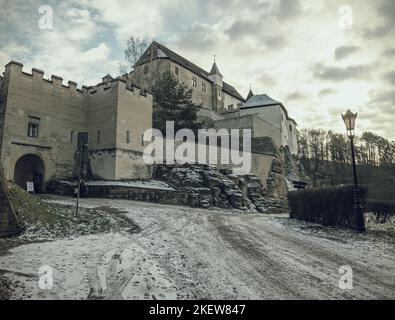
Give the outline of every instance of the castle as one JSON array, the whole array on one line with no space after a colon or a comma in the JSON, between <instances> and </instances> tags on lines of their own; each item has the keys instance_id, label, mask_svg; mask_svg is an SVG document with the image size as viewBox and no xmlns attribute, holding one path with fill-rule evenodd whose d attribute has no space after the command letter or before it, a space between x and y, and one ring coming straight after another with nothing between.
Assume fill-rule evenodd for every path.
<instances>
[{"instance_id":1,"label":"castle","mask_svg":"<svg viewBox=\"0 0 395 320\"><path fill-rule=\"evenodd\" d=\"M281 102L274 100L266 95L254 95L251 89L245 100L235 88L223 80L223 76L214 60L210 73L157 42L153 41L137 62L134 70L128 76L128 83L134 84L146 90L151 90L157 79L166 71L172 72L179 82L187 85L192 91L192 103L202 106L198 112L199 118L209 118L214 121L215 128L236 129L252 129L254 137L262 137L266 136L272 138L278 147L289 147L291 154L297 154L297 124L294 119L290 118L287 110Z\"/></svg>"},{"instance_id":2,"label":"castle","mask_svg":"<svg viewBox=\"0 0 395 320\"><path fill-rule=\"evenodd\" d=\"M290 118L283 104L265 95L253 95L251 91L245 100L235 88L225 82L215 61L209 73L159 43L153 42L138 61L133 72L114 79L107 74L97 86L77 88L77 83L70 81L64 86L62 77L52 75L50 80L44 78L44 72L34 68L31 73L23 72L23 64L12 61L5 66L5 71L0 80L0 154L6 178L26 188L26 182L33 182L37 192L45 191L46 183L51 180L69 179L76 176L78 162L76 152L82 145L87 144L89 151L89 171L93 177L106 180L151 179L153 169L143 161L143 151L146 144L143 140L143 133L152 127L153 98L150 92L152 86L163 72L170 71L182 82L192 89L192 98L194 103L201 106L198 116L209 118L214 121L214 128L237 129L251 129L253 138L257 141L261 138L269 138L277 148L288 147L292 153L297 153L296 122ZM265 184L274 156L258 150L251 150L256 156L251 170L259 176Z\"/></svg>"}]
</instances>

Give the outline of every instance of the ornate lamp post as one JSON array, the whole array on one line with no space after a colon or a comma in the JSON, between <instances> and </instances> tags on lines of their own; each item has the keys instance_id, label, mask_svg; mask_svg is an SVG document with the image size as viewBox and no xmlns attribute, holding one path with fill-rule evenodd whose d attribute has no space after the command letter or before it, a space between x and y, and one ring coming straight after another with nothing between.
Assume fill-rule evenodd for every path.
<instances>
[{"instance_id":1,"label":"ornate lamp post","mask_svg":"<svg viewBox=\"0 0 395 320\"><path fill-rule=\"evenodd\" d=\"M356 119L357 117L357 113L353 114L350 110L346 110L348 111L342 116L342 118L346 126L348 136L350 140L351 148L353 169L354 181L354 212L356 219L356 230L360 232L365 232L365 225L364 218L363 207L361 203L360 192L358 185L355 156L354 139L355 135L354 131Z\"/></svg>"}]
</instances>

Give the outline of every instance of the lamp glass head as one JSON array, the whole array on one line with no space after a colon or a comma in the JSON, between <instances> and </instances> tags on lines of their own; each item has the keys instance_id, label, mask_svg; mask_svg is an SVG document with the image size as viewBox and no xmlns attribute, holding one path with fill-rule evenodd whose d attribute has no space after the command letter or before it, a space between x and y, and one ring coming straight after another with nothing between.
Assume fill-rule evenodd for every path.
<instances>
[{"instance_id":1,"label":"lamp glass head","mask_svg":"<svg viewBox=\"0 0 395 320\"><path fill-rule=\"evenodd\" d=\"M342 116L344 122L346 126L347 131L353 131L355 128L355 124L357 116L357 113L352 113L351 110L347 110L347 112L343 115Z\"/></svg>"}]
</instances>

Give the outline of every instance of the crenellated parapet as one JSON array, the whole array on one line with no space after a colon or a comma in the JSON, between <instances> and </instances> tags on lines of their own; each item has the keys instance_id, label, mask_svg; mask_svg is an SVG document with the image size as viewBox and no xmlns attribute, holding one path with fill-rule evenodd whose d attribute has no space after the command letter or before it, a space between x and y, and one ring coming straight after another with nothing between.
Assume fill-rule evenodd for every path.
<instances>
[{"instance_id":1,"label":"crenellated parapet","mask_svg":"<svg viewBox=\"0 0 395 320\"><path fill-rule=\"evenodd\" d=\"M83 85L79 90L77 82L72 81L68 81L67 85L63 84L63 78L56 75L51 75L50 79L44 78L44 71L34 68L32 69L31 73L23 72L23 63L12 61L5 65L4 80L12 75L18 75L32 78L35 81L40 81L52 85L54 89L68 89L72 92L75 92L79 94L88 96L95 95L100 95L112 90L117 86L125 90L132 92L136 95L143 96L143 97L152 96L152 93L141 89L137 86L132 84L128 84L128 75L126 74L120 77L112 78L109 74L102 78L102 82L94 86L87 86Z\"/></svg>"},{"instance_id":2,"label":"crenellated parapet","mask_svg":"<svg viewBox=\"0 0 395 320\"><path fill-rule=\"evenodd\" d=\"M28 77L33 79L33 81L46 83L51 85L55 88L69 89L70 90L77 93L82 94L82 90L77 88L77 83L73 81L68 81L68 85L63 84L63 78L59 76L55 75L51 75L50 79L44 78L44 71L36 68L32 68L31 73L23 71L23 64L15 61L10 61L5 67L4 78L7 78L11 76L21 76Z\"/></svg>"}]
</instances>

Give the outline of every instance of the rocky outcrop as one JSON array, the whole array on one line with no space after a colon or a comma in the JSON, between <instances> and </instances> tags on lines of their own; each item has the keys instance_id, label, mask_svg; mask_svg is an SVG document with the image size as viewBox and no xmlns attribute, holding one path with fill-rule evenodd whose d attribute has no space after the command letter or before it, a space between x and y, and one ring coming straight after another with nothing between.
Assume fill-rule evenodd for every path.
<instances>
[{"instance_id":1,"label":"rocky outcrop","mask_svg":"<svg viewBox=\"0 0 395 320\"><path fill-rule=\"evenodd\" d=\"M221 208L232 208L254 212L256 208L249 198L244 195L237 183L238 180L222 173L215 168L207 165L189 165L181 166L159 165L155 173L155 178L162 180L179 190L184 190L193 194L198 198L199 207L206 208L218 207Z\"/></svg>"},{"instance_id":2,"label":"rocky outcrop","mask_svg":"<svg viewBox=\"0 0 395 320\"><path fill-rule=\"evenodd\" d=\"M264 195L265 191L258 177L254 175L243 175L241 176L232 174L232 170L226 169L217 170L219 169L205 165L191 165L177 166L161 165L156 167L155 178L166 182L179 190L184 190L193 194L198 199L199 207L208 208L218 207L221 208L232 208L242 210L248 212L268 212L265 202Z\"/></svg>"},{"instance_id":3,"label":"rocky outcrop","mask_svg":"<svg viewBox=\"0 0 395 320\"><path fill-rule=\"evenodd\" d=\"M287 196L289 188L285 176L284 165L284 161L278 158L273 160L272 167L267 180L267 188L264 194L264 204L272 213L281 212L287 212L288 208L287 200Z\"/></svg>"}]
</instances>

